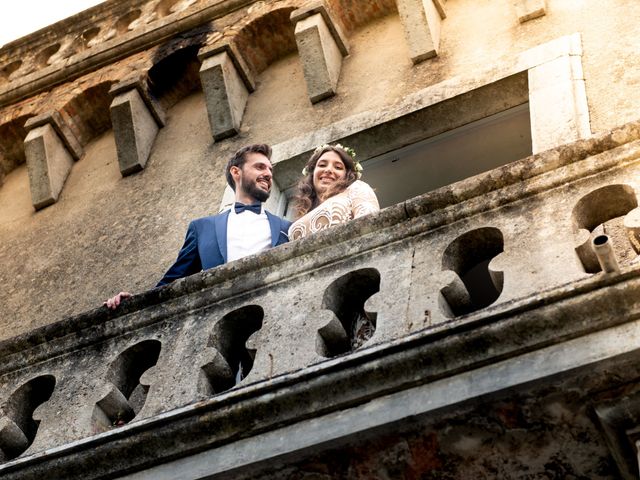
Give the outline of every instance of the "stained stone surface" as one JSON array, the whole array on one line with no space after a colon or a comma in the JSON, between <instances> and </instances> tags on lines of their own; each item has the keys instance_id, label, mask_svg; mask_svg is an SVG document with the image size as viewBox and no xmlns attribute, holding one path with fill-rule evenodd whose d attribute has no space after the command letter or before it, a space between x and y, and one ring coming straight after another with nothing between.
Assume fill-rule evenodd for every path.
<instances>
[{"instance_id":1,"label":"stained stone surface","mask_svg":"<svg viewBox=\"0 0 640 480\"><path fill-rule=\"evenodd\" d=\"M393 0L328 1L349 40L351 54L343 60L336 97L311 105L289 17L302 1L209 0L169 2L115 0L0 49L0 284L0 477L16 478L224 478L637 478L640 279L633 230L640 180L640 143L637 37L640 9L632 0L614 2L605 10L596 2L549 2L545 16L520 24L511 4L465 0L446 3L438 56L414 66ZM339 140L355 148L363 161L533 101L537 125L548 115L550 130L533 126L533 138L549 140L528 157L407 200L372 215L294 243L184 279L160 290L149 290L175 258L190 219L218 212L226 182L221 172L232 153L249 142L274 144L277 190L289 195L303 162L316 145ZM130 75L144 76L167 57L175 68L150 93L172 101L143 171L121 178L109 112L111 85ZM209 107L197 81L199 49L227 41L239 48L256 82L235 137L213 142L208 124ZM23 146L26 120L49 111L58 112L85 152L72 168L56 203L34 212ZM576 251L594 234L609 234L621 272L601 273ZM138 293L117 312L108 312L100 302L122 288ZM365 318L376 328L362 346L351 351L353 325ZM559 67L540 82L528 73L541 65ZM566 95L545 95L543 90L558 77Z\"/></svg>"}]
</instances>

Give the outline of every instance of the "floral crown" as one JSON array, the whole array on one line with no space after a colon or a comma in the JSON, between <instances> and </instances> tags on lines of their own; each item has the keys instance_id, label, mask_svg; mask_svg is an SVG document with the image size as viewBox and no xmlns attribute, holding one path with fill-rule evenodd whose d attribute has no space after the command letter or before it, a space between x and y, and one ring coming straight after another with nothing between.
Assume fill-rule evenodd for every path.
<instances>
[{"instance_id":1,"label":"floral crown","mask_svg":"<svg viewBox=\"0 0 640 480\"><path fill-rule=\"evenodd\" d=\"M350 147L346 147L338 143L333 145L328 144L324 144L316 147L314 151L314 155L328 147L341 149L349 155L353 159L354 165L354 170L356 174L356 178L359 179L362 177L363 168L360 163L360 162L355 159L356 153L354 149ZM305 176L309 174L309 170L307 166L305 166L302 171L302 175Z\"/></svg>"}]
</instances>

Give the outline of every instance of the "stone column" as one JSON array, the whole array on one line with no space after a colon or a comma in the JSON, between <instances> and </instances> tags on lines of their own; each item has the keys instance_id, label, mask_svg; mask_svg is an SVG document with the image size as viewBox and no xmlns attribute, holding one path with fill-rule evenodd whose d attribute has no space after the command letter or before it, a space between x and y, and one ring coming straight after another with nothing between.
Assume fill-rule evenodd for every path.
<instances>
[{"instance_id":1,"label":"stone column","mask_svg":"<svg viewBox=\"0 0 640 480\"><path fill-rule=\"evenodd\" d=\"M200 70L200 76L204 93L210 126L214 139L217 141L238 134L249 94L255 90L255 82L249 69L238 51L230 44L223 44L206 47L200 50L198 56L202 63Z\"/></svg>"},{"instance_id":2,"label":"stone column","mask_svg":"<svg viewBox=\"0 0 640 480\"><path fill-rule=\"evenodd\" d=\"M416 64L433 57L437 56L439 48L441 26L441 22L446 16L443 6L443 0L397 0L397 5L400 18L404 31L412 62Z\"/></svg>"},{"instance_id":3,"label":"stone column","mask_svg":"<svg viewBox=\"0 0 640 480\"><path fill-rule=\"evenodd\" d=\"M587 137L591 135L585 84L581 60L581 51L575 51L575 47L572 53L538 65L528 70L529 95L532 139L532 149L534 154L570 142Z\"/></svg>"},{"instance_id":4,"label":"stone column","mask_svg":"<svg viewBox=\"0 0 640 480\"><path fill-rule=\"evenodd\" d=\"M33 206L37 210L41 209L56 202L74 162L80 159L83 152L82 147L74 134L64 122L58 112L54 111L31 118L26 122L25 127L29 132L24 142L27 165Z\"/></svg>"},{"instance_id":5,"label":"stone column","mask_svg":"<svg viewBox=\"0 0 640 480\"><path fill-rule=\"evenodd\" d=\"M113 99L110 109L120 171L123 177L141 170L145 167L152 147L159 130L165 125L165 115L162 108L149 92L146 83L146 77L137 77L117 83L109 92Z\"/></svg>"},{"instance_id":6,"label":"stone column","mask_svg":"<svg viewBox=\"0 0 640 480\"><path fill-rule=\"evenodd\" d=\"M316 0L291 13L291 19L295 24L295 36L298 50L301 60L310 100L314 103L335 95L342 64L343 57L349 54L347 40L340 27L331 16L323 0Z\"/></svg>"}]
</instances>

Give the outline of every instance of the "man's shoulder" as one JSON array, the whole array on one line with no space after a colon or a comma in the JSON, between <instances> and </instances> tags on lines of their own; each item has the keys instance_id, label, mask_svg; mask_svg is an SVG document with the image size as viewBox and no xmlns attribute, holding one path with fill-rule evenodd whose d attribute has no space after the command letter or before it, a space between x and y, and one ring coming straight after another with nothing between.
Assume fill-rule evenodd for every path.
<instances>
[{"instance_id":1,"label":"man's shoulder","mask_svg":"<svg viewBox=\"0 0 640 480\"><path fill-rule=\"evenodd\" d=\"M192 222L205 223L215 221L216 218L226 216L230 213L230 209L228 209L218 213L218 214L201 217L192 220Z\"/></svg>"},{"instance_id":2,"label":"man's shoulder","mask_svg":"<svg viewBox=\"0 0 640 480\"><path fill-rule=\"evenodd\" d=\"M267 215L268 216L284 225L290 225L292 222L282 217L280 217L266 210L265 211L265 212Z\"/></svg>"},{"instance_id":3,"label":"man's shoulder","mask_svg":"<svg viewBox=\"0 0 640 480\"><path fill-rule=\"evenodd\" d=\"M196 227L209 226L214 225L219 218L225 218L229 215L229 210L227 210L217 214L198 218L195 219L190 222L190 227Z\"/></svg>"},{"instance_id":4,"label":"man's shoulder","mask_svg":"<svg viewBox=\"0 0 640 480\"><path fill-rule=\"evenodd\" d=\"M217 214L199 218L192 220L191 223L194 226L198 227L215 224L216 220L222 218L227 218L231 210L225 210ZM289 226L292 222L282 217L280 217L266 210L264 210L268 218L270 218L274 221L276 221L283 225Z\"/></svg>"}]
</instances>

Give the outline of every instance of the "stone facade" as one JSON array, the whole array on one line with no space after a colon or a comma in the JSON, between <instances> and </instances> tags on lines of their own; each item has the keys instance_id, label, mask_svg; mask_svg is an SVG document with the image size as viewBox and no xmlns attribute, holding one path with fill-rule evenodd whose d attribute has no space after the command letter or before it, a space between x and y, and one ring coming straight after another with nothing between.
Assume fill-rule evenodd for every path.
<instances>
[{"instance_id":1,"label":"stone facade","mask_svg":"<svg viewBox=\"0 0 640 480\"><path fill-rule=\"evenodd\" d=\"M640 127L636 94L640 65L634 53L640 9L632 0L603 5L559 0L512 2L351 0L111 0L0 49L0 251L3 292L0 309L0 475L4 478L128 478L133 479L276 478L637 478L640 419L638 219ZM411 156L411 149L484 128L524 111L526 134L518 130L525 154L483 167L392 203L380 212L311 237L183 279L161 289L149 290L175 257L189 219L217 212L229 199L221 173L229 155L246 143L266 142L274 145L275 184L268 208L283 214L302 164L317 144L339 142L355 147L367 173ZM360 348L351 348L352 323L364 314L376 325L374 335ZM99 305L106 297L124 287L140 292L114 313Z\"/></svg>"}]
</instances>

